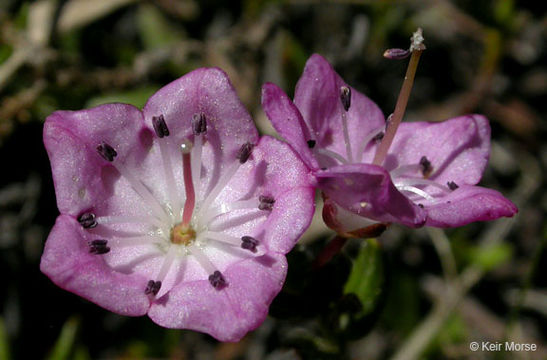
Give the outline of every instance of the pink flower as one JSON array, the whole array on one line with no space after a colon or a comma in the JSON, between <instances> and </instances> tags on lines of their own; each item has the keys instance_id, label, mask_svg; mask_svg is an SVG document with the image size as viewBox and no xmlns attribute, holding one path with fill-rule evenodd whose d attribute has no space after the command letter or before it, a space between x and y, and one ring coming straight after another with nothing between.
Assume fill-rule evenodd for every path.
<instances>
[{"instance_id":1,"label":"pink flower","mask_svg":"<svg viewBox=\"0 0 547 360\"><path fill-rule=\"evenodd\" d=\"M222 341L236 341L263 322L271 302L283 285L287 269L285 256L308 226L314 211L314 192L309 171L288 146L270 137L259 137L251 118L239 100L226 75L219 69L198 69L164 87L151 97L142 111L127 104L111 104L80 111L57 111L47 118L44 129L44 142L50 158L60 214L47 240L40 269L57 285L116 313L133 316L148 314L153 321L164 327L190 329L207 333Z\"/></svg>"},{"instance_id":2,"label":"pink flower","mask_svg":"<svg viewBox=\"0 0 547 360\"><path fill-rule=\"evenodd\" d=\"M294 103L274 84L264 84L262 103L266 113L276 129L296 151L313 172L326 198L326 204L323 214L330 226L339 231L347 231L366 226L374 222L396 222L412 227L424 226L451 227L461 226L474 221L490 220L516 214L517 208L497 191L477 186L488 161L490 145L490 129L487 119L480 115L468 115L437 123L418 122L401 124L382 166L372 164L375 152L385 130L384 116L378 106L365 96L346 84L325 59L314 54L308 61L296 88Z\"/></svg>"}]
</instances>

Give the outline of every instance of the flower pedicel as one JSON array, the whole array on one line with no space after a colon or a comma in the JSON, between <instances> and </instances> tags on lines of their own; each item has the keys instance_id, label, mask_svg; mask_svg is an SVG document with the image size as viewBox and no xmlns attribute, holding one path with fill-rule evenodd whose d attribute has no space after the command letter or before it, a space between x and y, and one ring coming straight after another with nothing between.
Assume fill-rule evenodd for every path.
<instances>
[{"instance_id":1,"label":"flower pedicel","mask_svg":"<svg viewBox=\"0 0 547 360\"><path fill-rule=\"evenodd\" d=\"M225 74L217 69L198 69L167 85L152 96L142 111L130 105L111 104L80 111L57 111L47 118L44 129L44 142L50 158L60 214L47 240L40 269L57 285L116 313L134 316L147 314L154 322L166 327L191 329L207 333L222 341L237 341L249 331L260 325L267 315L269 305L282 287L287 271L285 256L308 226L314 211L314 191L309 170L287 145L269 137L259 137L251 118L241 103Z\"/></svg>"}]
</instances>

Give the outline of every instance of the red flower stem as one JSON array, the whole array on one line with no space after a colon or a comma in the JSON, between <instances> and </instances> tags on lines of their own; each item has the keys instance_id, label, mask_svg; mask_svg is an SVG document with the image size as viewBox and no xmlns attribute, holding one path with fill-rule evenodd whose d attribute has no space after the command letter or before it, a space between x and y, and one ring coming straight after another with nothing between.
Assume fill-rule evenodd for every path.
<instances>
[{"instance_id":1,"label":"red flower stem","mask_svg":"<svg viewBox=\"0 0 547 360\"><path fill-rule=\"evenodd\" d=\"M183 152L182 156L183 162L183 175L186 194L186 200L184 205L182 221L182 225L188 225L191 220L195 206L195 192L192 177L191 163L190 156L190 151L186 152Z\"/></svg>"},{"instance_id":2,"label":"red flower stem","mask_svg":"<svg viewBox=\"0 0 547 360\"><path fill-rule=\"evenodd\" d=\"M412 53L401 90L399 94L394 112L391 121L389 121L383 139L378 147L374 157L373 164L378 165L382 165L395 136L397 129L404 115L413 84L420 56L423 50L415 49Z\"/></svg>"}]
</instances>

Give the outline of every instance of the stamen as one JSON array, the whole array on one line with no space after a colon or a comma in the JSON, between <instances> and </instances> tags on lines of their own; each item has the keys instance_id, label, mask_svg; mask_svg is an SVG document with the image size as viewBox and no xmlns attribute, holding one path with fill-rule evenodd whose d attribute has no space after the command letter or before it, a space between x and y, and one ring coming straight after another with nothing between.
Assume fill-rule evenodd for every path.
<instances>
[{"instance_id":1,"label":"stamen","mask_svg":"<svg viewBox=\"0 0 547 360\"><path fill-rule=\"evenodd\" d=\"M192 122L192 127L194 136L195 135L206 134L207 130L207 123L205 114L202 112L193 115Z\"/></svg>"},{"instance_id":2,"label":"stamen","mask_svg":"<svg viewBox=\"0 0 547 360\"><path fill-rule=\"evenodd\" d=\"M259 198L259 203L258 207L260 210L264 210L271 211L275 202L275 200L273 197L269 196L260 195Z\"/></svg>"},{"instance_id":3,"label":"stamen","mask_svg":"<svg viewBox=\"0 0 547 360\"><path fill-rule=\"evenodd\" d=\"M166 224L159 220L149 216L101 216L96 218L96 223L103 225L126 224L145 224L151 227L162 228Z\"/></svg>"},{"instance_id":4,"label":"stamen","mask_svg":"<svg viewBox=\"0 0 547 360\"><path fill-rule=\"evenodd\" d=\"M235 247L240 247L243 240L243 238L241 238L221 232L213 231L206 231L199 235L198 241L210 240ZM258 240L257 243L258 246Z\"/></svg>"},{"instance_id":5,"label":"stamen","mask_svg":"<svg viewBox=\"0 0 547 360\"><path fill-rule=\"evenodd\" d=\"M254 253L257 251L256 248L258 246L259 242L256 238L249 236L243 236L241 239L242 243L241 244L241 248L248 250Z\"/></svg>"},{"instance_id":6,"label":"stamen","mask_svg":"<svg viewBox=\"0 0 547 360\"><path fill-rule=\"evenodd\" d=\"M394 112L392 121L388 122L384 138L378 147L374 157L373 164L377 165L381 165L386 157L389 149L393 141L397 129L403 117L412 88L420 56L425 49L423 42L422 30L419 28L412 36L410 50L412 53L402 87L398 97Z\"/></svg>"},{"instance_id":7,"label":"stamen","mask_svg":"<svg viewBox=\"0 0 547 360\"><path fill-rule=\"evenodd\" d=\"M92 254L100 255L108 253L110 251L110 247L107 246L108 241L103 239L98 239L92 241L88 243L89 247L89 252Z\"/></svg>"},{"instance_id":8,"label":"stamen","mask_svg":"<svg viewBox=\"0 0 547 360\"><path fill-rule=\"evenodd\" d=\"M333 151L323 148L317 148L316 150L318 154L320 154L334 159L337 160L343 164L347 164L349 162L344 157L337 153Z\"/></svg>"},{"instance_id":9,"label":"stamen","mask_svg":"<svg viewBox=\"0 0 547 360\"><path fill-rule=\"evenodd\" d=\"M156 295L157 295L161 287L162 283L163 282L159 281L149 280L147 286L145 290L145 294L147 295L151 294L155 296Z\"/></svg>"},{"instance_id":10,"label":"stamen","mask_svg":"<svg viewBox=\"0 0 547 360\"><path fill-rule=\"evenodd\" d=\"M193 182L190 150L191 152L191 146L188 142L181 145L183 161L183 172L184 184L186 192L186 198L183 211L182 225L187 225L190 223L195 205L195 192Z\"/></svg>"},{"instance_id":11,"label":"stamen","mask_svg":"<svg viewBox=\"0 0 547 360\"><path fill-rule=\"evenodd\" d=\"M236 155L236 158L240 160L238 161L242 164L243 164L247 161L251 154L254 145L248 142L244 144L243 144Z\"/></svg>"},{"instance_id":12,"label":"stamen","mask_svg":"<svg viewBox=\"0 0 547 360\"><path fill-rule=\"evenodd\" d=\"M107 161L112 162L117 155L116 151L113 147L108 144L104 142L101 143L101 144L96 147L96 149L101 156L102 157Z\"/></svg>"},{"instance_id":13,"label":"stamen","mask_svg":"<svg viewBox=\"0 0 547 360\"><path fill-rule=\"evenodd\" d=\"M308 139L307 144L310 149L313 149L315 146L316 145L316 141L314 140L309 140Z\"/></svg>"},{"instance_id":14,"label":"stamen","mask_svg":"<svg viewBox=\"0 0 547 360\"><path fill-rule=\"evenodd\" d=\"M152 194L149 190L140 180L136 178L130 170L126 168L124 164L120 162L117 162L112 164L128 182L135 191L146 203L151 209L155 216L159 219L165 222L168 220L166 211L159 202Z\"/></svg>"},{"instance_id":15,"label":"stamen","mask_svg":"<svg viewBox=\"0 0 547 360\"><path fill-rule=\"evenodd\" d=\"M455 190L460 187L453 181L449 181L448 183L447 181L447 185L450 190Z\"/></svg>"},{"instance_id":16,"label":"stamen","mask_svg":"<svg viewBox=\"0 0 547 360\"><path fill-rule=\"evenodd\" d=\"M219 290L226 286L226 281L224 277L220 271L217 270L209 276L208 279L211 284L215 289Z\"/></svg>"},{"instance_id":17,"label":"stamen","mask_svg":"<svg viewBox=\"0 0 547 360\"><path fill-rule=\"evenodd\" d=\"M359 157L358 158L358 162L361 162L366 148L369 143L380 135L383 137L384 126L382 125L371 132L364 138L359 147L357 153Z\"/></svg>"},{"instance_id":18,"label":"stamen","mask_svg":"<svg viewBox=\"0 0 547 360\"><path fill-rule=\"evenodd\" d=\"M416 185L423 185L432 186L437 188L445 192L450 192L450 190L446 187L434 181L426 179L420 178L399 178L394 181L394 183L397 188L400 184L400 186L409 185L413 186Z\"/></svg>"},{"instance_id":19,"label":"stamen","mask_svg":"<svg viewBox=\"0 0 547 360\"><path fill-rule=\"evenodd\" d=\"M342 103L343 107L346 112L348 111L351 105L351 90L350 88L346 86L342 86L340 89L340 99Z\"/></svg>"},{"instance_id":20,"label":"stamen","mask_svg":"<svg viewBox=\"0 0 547 360\"><path fill-rule=\"evenodd\" d=\"M408 185L401 185L397 186L396 184L397 189L400 191L406 191L414 193L428 200L434 200L434 198L426 192L416 187Z\"/></svg>"},{"instance_id":21,"label":"stamen","mask_svg":"<svg viewBox=\"0 0 547 360\"><path fill-rule=\"evenodd\" d=\"M428 160L426 156L422 156L420 159L419 164L421 168L422 173L424 177L425 178L429 177L433 169L433 168L430 161Z\"/></svg>"},{"instance_id":22,"label":"stamen","mask_svg":"<svg viewBox=\"0 0 547 360\"><path fill-rule=\"evenodd\" d=\"M201 170L202 158L203 140L203 136L194 136L194 142L191 154L191 161L192 179L194 186L194 190L196 194L200 195L201 179Z\"/></svg>"},{"instance_id":23,"label":"stamen","mask_svg":"<svg viewBox=\"0 0 547 360\"><path fill-rule=\"evenodd\" d=\"M347 116L346 114L350 107L351 103L351 92L350 88L346 86L342 86L340 89L340 97L344 110L341 115L342 117L342 121L344 140L346 149L346 153L349 163L353 163L353 158L351 146L347 121Z\"/></svg>"},{"instance_id":24,"label":"stamen","mask_svg":"<svg viewBox=\"0 0 547 360\"><path fill-rule=\"evenodd\" d=\"M95 214L90 212L86 212L86 213L81 214L77 219L81 226L86 229L94 228L98 225Z\"/></svg>"},{"instance_id":25,"label":"stamen","mask_svg":"<svg viewBox=\"0 0 547 360\"><path fill-rule=\"evenodd\" d=\"M152 117L152 119L153 127L158 137L161 138L168 136L170 134L163 115L158 115L160 116L156 116Z\"/></svg>"},{"instance_id":26,"label":"stamen","mask_svg":"<svg viewBox=\"0 0 547 360\"><path fill-rule=\"evenodd\" d=\"M169 140L165 139L164 141L159 141L160 152L163 164L164 171L164 175L166 183L168 199L171 208L172 214L172 220L176 219L180 214L180 198L178 190L175 182L175 178L173 173L171 157L169 153ZM161 121L159 120L157 121L164 123L157 126L160 127L165 126L163 133L161 133L165 135L162 136L156 131L159 137L168 136L169 132L165 123L163 119L163 115L160 115ZM154 124L155 130L157 125Z\"/></svg>"},{"instance_id":27,"label":"stamen","mask_svg":"<svg viewBox=\"0 0 547 360\"><path fill-rule=\"evenodd\" d=\"M198 262L207 273L211 274L208 278L210 283L215 289L219 290L224 287L227 283L221 272L217 269L215 267L203 252L197 246L193 246L190 250L191 253Z\"/></svg>"}]
</instances>

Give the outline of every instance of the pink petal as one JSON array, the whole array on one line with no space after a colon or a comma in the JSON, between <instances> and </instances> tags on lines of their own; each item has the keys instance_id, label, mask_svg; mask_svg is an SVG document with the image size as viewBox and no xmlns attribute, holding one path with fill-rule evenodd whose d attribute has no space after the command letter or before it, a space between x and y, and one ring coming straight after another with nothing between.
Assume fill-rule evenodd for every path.
<instances>
[{"instance_id":1,"label":"pink petal","mask_svg":"<svg viewBox=\"0 0 547 360\"><path fill-rule=\"evenodd\" d=\"M108 162L99 155L96 148L104 141L115 148L118 154L117 159L123 161L127 160L128 156L135 157L134 162L142 159L146 151L149 132L144 126L142 115L139 110L132 106L121 104L110 104L96 107L91 109L78 111L57 111L48 117L44 126L44 143L50 159L58 206L61 213L70 214L77 216L80 212L104 203L112 194L112 182L105 179L112 179L118 176L112 172Z\"/></svg>"},{"instance_id":2,"label":"pink petal","mask_svg":"<svg viewBox=\"0 0 547 360\"><path fill-rule=\"evenodd\" d=\"M152 117L163 115L172 137L172 142L180 144L182 140L192 135L191 121L194 115L202 112L206 115L208 128L216 129L215 135L208 136L208 141L213 142L213 148L220 148L222 143L223 153L229 156L235 154L242 144L249 142L255 145L258 140L258 133L251 117L239 99L226 74L218 68L200 68L189 73L165 86L151 96L143 110L146 122L152 130Z\"/></svg>"},{"instance_id":3,"label":"pink petal","mask_svg":"<svg viewBox=\"0 0 547 360\"><path fill-rule=\"evenodd\" d=\"M301 113L312 134L316 136L317 145L346 156L346 152L342 122L342 115L343 109L340 99L340 86L347 86L351 88L351 106L346 115L351 148L355 158L364 138L365 138L376 129L384 125L384 115L377 105L364 95L347 85L341 77L337 74L329 63L321 55L314 54L308 60L301 77L296 86L294 101Z\"/></svg>"},{"instance_id":4,"label":"pink petal","mask_svg":"<svg viewBox=\"0 0 547 360\"><path fill-rule=\"evenodd\" d=\"M511 217L518 212L517 207L509 200L497 191L477 186L469 186L463 185L435 203L430 204L424 203L428 216L426 226L445 227L459 227L477 221L484 221L493 220L502 217Z\"/></svg>"},{"instance_id":5,"label":"pink petal","mask_svg":"<svg viewBox=\"0 0 547 360\"><path fill-rule=\"evenodd\" d=\"M430 179L444 185L451 180L459 185L474 185L480 180L488 161L490 146L490 129L487 118L480 115L468 115L437 123L419 122L409 123L404 121L400 126L388 154L385 165L386 169L391 170L400 165L418 164L422 156L426 156L434 169Z\"/></svg>"},{"instance_id":6,"label":"pink petal","mask_svg":"<svg viewBox=\"0 0 547 360\"><path fill-rule=\"evenodd\" d=\"M219 341L237 342L248 332L258 327L266 318L269 306L282 287L287 271L287 264L283 255L277 254L269 254L261 257L248 259L232 265L226 269L223 273L228 285L220 290L214 289L207 280L182 283L175 287L163 298L152 304L149 315L152 320L162 326L170 328L184 328L208 333Z\"/></svg>"},{"instance_id":7,"label":"pink petal","mask_svg":"<svg viewBox=\"0 0 547 360\"><path fill-rule=\"evenodd\" d=\"M109 310L123 315L138 316L146 314L150 305L149 299L144 292L148 280L138 275L120 273L113 270L106 264L102 256L89 253L88 241L94 240L90 235L85 233L75 219L65 215L60 215L47 240L44 252L41 259L40 269L45 274L56 284L62 288L85 298Z\"/></svg>"},{"instance_id":8,"label":"pink petal","mask_svg":"<svg viewBox=\"0 0 547 360\"><path fill-rule=\"evenodd\" d=\"M338 166L317 173L320 189L332 200L342 207L359 215L383 222L397 222L412 227L419 227L424 225L426 218L426 212L411 201L397 190L393 184L388 173L382 167L368 164L351 164Z\"/></svg>"},{"instance_id":9,"label":"pink petal","mask_svg":"<svg viewBox=\"0 0 547 360\"><path fill-rule=\"evenodd\" d=\"M313 140L309 130L297 108L286 94L277 86L271 83L265 83L262 88L262 107L275 128L279 133L297 152L308 166L313 169L318 168L318 164L313 155L307 142Z\"/></svg>"}]
</instances>

